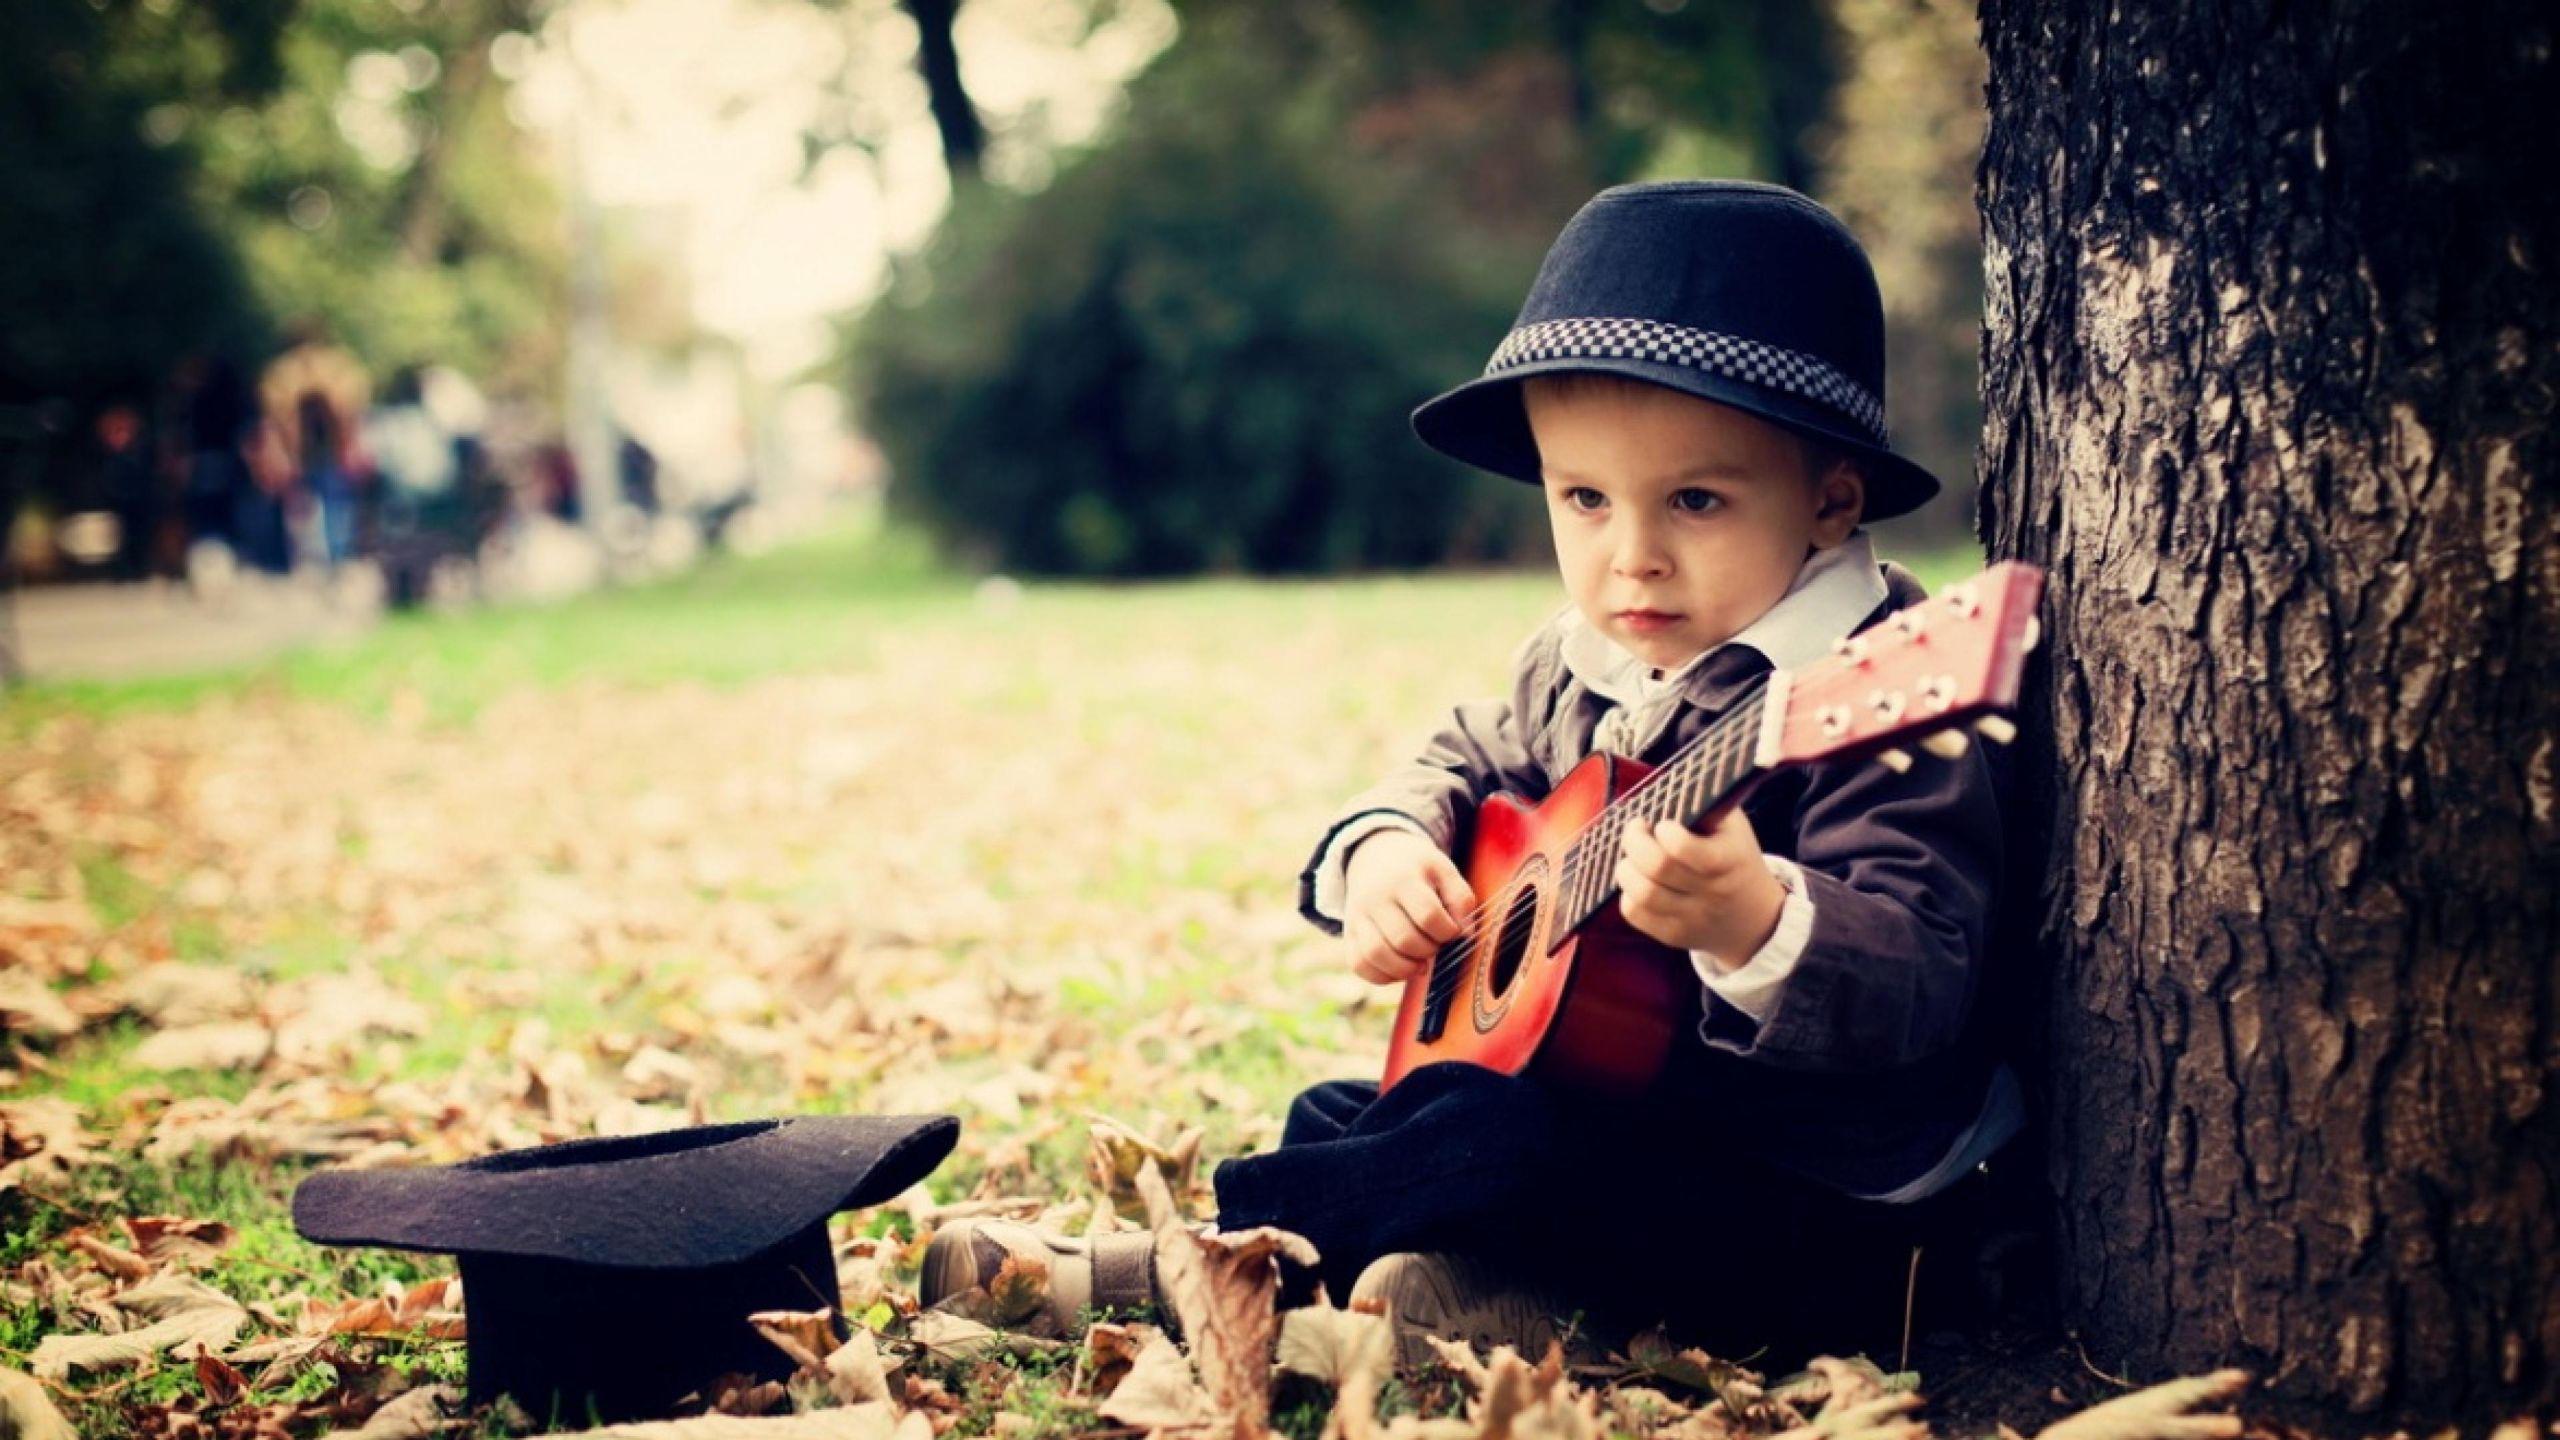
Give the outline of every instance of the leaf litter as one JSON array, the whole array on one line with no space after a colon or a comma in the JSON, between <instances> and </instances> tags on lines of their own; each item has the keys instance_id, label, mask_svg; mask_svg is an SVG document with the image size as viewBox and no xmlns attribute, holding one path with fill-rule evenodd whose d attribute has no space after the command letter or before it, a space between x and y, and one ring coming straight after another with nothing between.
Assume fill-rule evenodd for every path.
<instances>
[{"instance_id":1,"label":"leaf litter","mask_svg":"<svg viewBox=\"0 0 2560 1440\"><path fill-rule=\"evenodd\" d=\"M1441 1414L1381 1413L1397 1379L1388 1319L1323 1305L1276 1312L1279 1263L1314 1259L1296 1235L1198 1233L1213 1204L1201 1159L1269 1145L1298 1084L1377 1069L1388 998L1355 983L1294 913L1293 876L1329 806L1402 748L1431 705L1498 670L1508 644L1445 647L1376 696L1269 676L1336 673L1353 628L1321 615L1242 645L1204 646L1188 624L1142 622L1106 652L969 627L883 635L870 672L774 678L730 690L580 686L506 694L466 725L431 726L415 703L376 717L272 695L222 696L178 713L47 717L0 758L0 1094L0 1204L75 1217L0 1277L0 1298L43 1321L24 1373L0 1369L0 1434L60 1440L63 1404L113 1430L153 1436L431 1436L522 1419L465 1413L454 1385L468 1308L450 1274L361 1283L324 1260L262 1271L238 1252L241 1226L278 1217L292 1178L310 1164L443 1164L506 1148L793 1110L959 1109L970 1122L946 1172L869 1216L840 1216L836 1253L845 1311L756 1317L797 1371L789 1384L727 1386L694 1418L594 1432L646 1440L799 1435L908 1440L958 1433L1268 1436L1276 1377L1326 1389L1324 1435L1345 1440L1602 1435L1898 1440L1927 1433L1910 1396L1845 1361L1788 1391L1729 1361L1663 1348L1588 1386L1560 1359L1442 1347ZM998 1214L1090 1234L1143 1223L1158 1235L1170 1322L1098 1324L1072 1347L916 1306L915 1267L936 1224ZM2209 1377L2123 1398L2044 1440L2200 1440L2228 1432L2233 1381ZM265 1213L124 1215L120 1175L209 1165L265 1177ZM46 1092L81 1064L117 1077L81 1102Z\"/></svg>"}]
</instances>

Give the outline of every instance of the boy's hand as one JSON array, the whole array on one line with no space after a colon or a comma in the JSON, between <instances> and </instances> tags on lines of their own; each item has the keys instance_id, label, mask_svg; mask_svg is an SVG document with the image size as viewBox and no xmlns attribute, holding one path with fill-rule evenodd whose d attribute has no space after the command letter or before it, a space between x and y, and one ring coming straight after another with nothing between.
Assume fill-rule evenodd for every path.
<instances>
[{"instance_id":1,"label":"boy's hand","mask_svg":"<svg viewBox=\"0 0 2560 1440\"><path fill-rule=\"evenodd\" d=\"M1651 938L1678 949L1707 952L1729 970L1739 968L1768 941L1775 930L1786 892L1764 864L1759 842L1738 806L1725 812L1705 834L1693 832L1676 820L1660 820L1650 829L1629 825L1615 879L1621 891L1620 910L1631 926Z\"/></svg>"},{"instance_id":2,"label":"boy's hand","mask_svg":"<svg viewBox=\"0 0 2560 1440\"><path fill-rule=\"evenodd\" d=\"M1349 946L1354 970L1364 979L1380 985L1402 983L1421 970L1447 941L1457 938L1475 907L1475 897L1462 874L1446 854L1424 837L1404 829L1382 829L1360 840L1347 861L1344 936Z\"/></svg>"}]
</instances>

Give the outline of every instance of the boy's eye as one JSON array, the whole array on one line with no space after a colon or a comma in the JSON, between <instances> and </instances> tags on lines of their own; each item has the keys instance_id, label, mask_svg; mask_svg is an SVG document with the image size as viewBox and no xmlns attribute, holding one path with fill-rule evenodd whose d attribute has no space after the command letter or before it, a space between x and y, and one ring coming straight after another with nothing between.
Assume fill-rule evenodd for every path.
<instances>
[{"instance_id":1,"label":"boy's eye","mask_svg":"<svg viewBox=\"0 0 2560 1440\"><path fill-rule=\"evenodd\" d=\"M1605 502L1605 496L1592 487L1582 486L1572 486L1563 491L1563 498L1569 507L1577 509L1591 509Z\"/></svg>"},{"instance_id":2,"label":"boy's eye","mask_svg":"<svg viewBox=\"0 0 2560 1440\"><path fill-rule=\"evenodd\" d=\"M1722 504L1721 498L1712 492L1693 487L1677 492L1672 498L1673 507L1693 513L1701 513L1714 509Z\"/></svg>"}]
</instances>

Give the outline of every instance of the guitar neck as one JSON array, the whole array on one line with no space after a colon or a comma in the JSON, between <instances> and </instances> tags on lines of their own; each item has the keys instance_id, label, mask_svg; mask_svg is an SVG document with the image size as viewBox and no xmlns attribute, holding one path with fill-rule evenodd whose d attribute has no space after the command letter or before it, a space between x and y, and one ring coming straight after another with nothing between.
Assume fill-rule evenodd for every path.
<instances>
[{"instance_id":1,"label":"guitar neck","mask_svg":"<svg viewBox=\"0 0 2560 1440\"><path fill-rule=\"evenodd\" d=\"M1776 672L1663 764L1594 817L1568 849L1562 861L1556 934L1570 933L1613 901L1619 893L1614 877L1627 827L1672 819L1694 828L1698 821L1733 801L1769 769L1760 756L1766 715L1784 712L1785 672Z\"/></svg>"}]
</instances>

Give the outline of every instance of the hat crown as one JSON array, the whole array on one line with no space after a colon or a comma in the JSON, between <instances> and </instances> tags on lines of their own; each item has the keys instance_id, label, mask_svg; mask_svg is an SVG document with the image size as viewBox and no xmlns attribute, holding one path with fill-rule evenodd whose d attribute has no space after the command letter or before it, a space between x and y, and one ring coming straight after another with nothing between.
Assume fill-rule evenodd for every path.
<instances>
[{"instance_id":1,"label":"hat crown","mask_svg":"<svg viewBox=\"0 0 2560 1440\"><path fill-rule=\"evenodd\" d=\"M1835 216L1810 198L1783 186L1734 179L1627 184L1604 190L1583 205L1552 244L1515 322L1514 333L1554 322L1589 319L1641 320L1770 347L1821 362L1880 403L1884 394L1885 348L1881 300L1870 263L1855 238Z\"/></svg>"}]
</instances>

